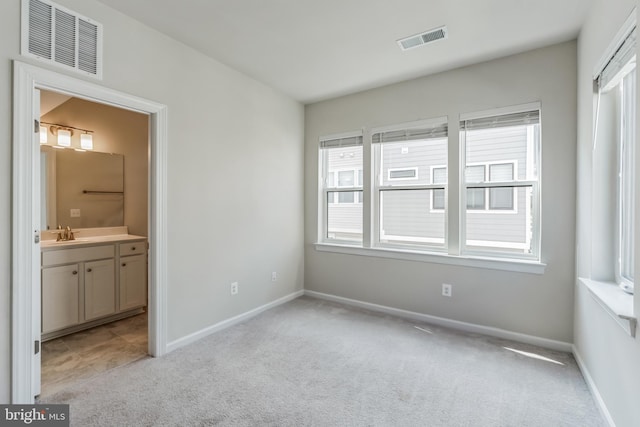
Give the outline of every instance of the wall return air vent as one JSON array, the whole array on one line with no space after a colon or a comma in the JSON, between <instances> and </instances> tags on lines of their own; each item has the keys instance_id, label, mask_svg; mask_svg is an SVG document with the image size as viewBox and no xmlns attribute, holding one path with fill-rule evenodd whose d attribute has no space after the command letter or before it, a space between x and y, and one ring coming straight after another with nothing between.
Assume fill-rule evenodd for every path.
<instances>
[{"instance_id":1,"label":"wall return air vent","mask_svg":"<svg viewBox=\"0 0 640 427\"><path fill-rule=\"evenodd\" d=\"M51 63L93 77L102 78L102 25L48 0L22 0L22 25L21 52L23 56L32 57L42 61Z\"/></svg>"},{"instance_id":2,"label":"wall return air vent","mask_svg":"<svg viewBox=\"0 0 640 427\"><path fill-rule=\"evenodd\" d=\"M396 41L403 51L404 51L428 44L436 41L446 39L448 36L448 31L445 25L439 28L433 29L419 34L413 35Z\"/></svg>"}]
</instances>

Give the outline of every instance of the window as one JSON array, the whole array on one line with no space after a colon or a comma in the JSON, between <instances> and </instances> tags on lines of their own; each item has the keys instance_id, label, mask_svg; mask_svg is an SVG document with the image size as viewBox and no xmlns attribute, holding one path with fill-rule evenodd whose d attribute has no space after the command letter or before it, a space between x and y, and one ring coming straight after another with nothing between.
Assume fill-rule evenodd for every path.
<instances>
[{"instance_id":1,"label":"window","mask_svg":"<svg viewBox=\"0 0 640 427\"><path fill-rule=\"evenodd\" d=\"M502 256L507 256L539 258L539 196L538 167L540 131L539 110L533 109L520 112L505 112L505 114L488 116L478 115L461 120L461 140L465 174L462 187L465 200L461 233L464 253L498 253Z\"/></svg>"},{"instance_id":2,"label":"window","mask_svg":"<svg viewBox=\"0 0 640 427\"><path fill-rule=\"evenodd\" d=\"M373 205L375 230L374 241L376 245L396 247L417 246L427 246L433 249L445 249L445 214L444 193L446 186L446 167L432 168L436 165L447 164L447 123L446 118L427 121L418 122L402 126L374 130L372 134L372 146L375 160L374 201Z\"/></svg>"},{"instance_id":3,"label":"window","mask_svg":"<svg viewBox=\"0 0 640 427\"><path fill-rule=\"evenodd\" d=\"M616 219L605 223L615 222L615 226L599 235L606 245L609 234L615 237L611 241L614 247L613 276L622 289L630 293L634 291L634 246L635 160L636 128L636 29L632 27L596 79L598 90L598 107L594 151L594 176L609 188L615 188L615 200L611 199L600 205L608 207L594 213L595 223L599 222L598 218ZM594 199L603 201L611 195L597 193L597 187L594 191Z\"/></svg>"},{"instance_id":4,"label":"window","mask_svg":"<svg viewBox=\"0 0 640 427\"><path fill-rule=\"evenodd\" d=\"M362 221L363 217L362 204L363 196L362 187L363 173L362 134L348 134L346 135L322 138L320 142L320 154L321 168L320 180L322 191L322 241L362 242Z\"/></svg>"},{"instance_id":5,"label":"window","mask_svg":"<svg viewBox=\"0 0 640 427\"><path fill-rule=\"evenodd\" d=\"M540 194L539 171L540 147L540 103L525 105L460 116L460 151L454 167L449 163L449 144L458 144L457 140L448 136L448 116L370 130L371 139L363 141L362 133L320 139L320 161L321 203L319 228L320 242L333 243L349 242L360 249L388 250L384 256L412 257L439 253L454 257L465 256L527 261L527 268L540 260ZM371 157L363 160L363 144L370 144ZM363 181L363 170L371 176L371 180ZM359 253L352 249L339 248L334 250ZM365 193L371 203L363 203ZM449 241L448 236L456 236L456 240ZM456 198L452 204L451 193Z\"/></svg>"}]
</instances>

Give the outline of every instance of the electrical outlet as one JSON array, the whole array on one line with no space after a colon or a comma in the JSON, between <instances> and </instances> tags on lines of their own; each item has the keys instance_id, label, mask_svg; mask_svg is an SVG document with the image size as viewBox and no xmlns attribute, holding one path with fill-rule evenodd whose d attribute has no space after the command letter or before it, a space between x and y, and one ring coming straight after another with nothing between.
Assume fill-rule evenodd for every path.
<instances>
[{"instance_id":1,"label":"electrical outlet","mask_svg":"<svg viewBox=\"0 0 640 427\"><path fill-rule=\"evenodd\" d=\"M70 209L70 217L74 218L77 217L81 217L81 210L79 209Z\"/></svg>"},{"instance_id":2,"label":"electrical outlet","mask_svg":"<svg viewBox=\"0 0 640 427\"><path fill-rule=\"evenodd\" d=\"M442 295L448 297L452 297L452 285L450 284L443 283L442 286Z\"/></svg>"},{"instance_id":3,"label":"electrical outlet","mask_svg":"<svg viewBox=\"0 0 640 427\"><path fill-rule=\"evenodd\" d=\"M277 281L277 272L273 271L275 272L272 272L271 277L271 281L273 282Z\"/></svg>"},{"instance_id":4,"label":"electrical outlet","mask_svg":"<svg viewBox=\"0 0 640 427\"><path fill-rule=\"evenodd\" d=\"M231 290L231 295L235 295L238 293L239 287L238 282L233 282L232 284L231 282L230 292Z\"/></svg>"}]
</instances>

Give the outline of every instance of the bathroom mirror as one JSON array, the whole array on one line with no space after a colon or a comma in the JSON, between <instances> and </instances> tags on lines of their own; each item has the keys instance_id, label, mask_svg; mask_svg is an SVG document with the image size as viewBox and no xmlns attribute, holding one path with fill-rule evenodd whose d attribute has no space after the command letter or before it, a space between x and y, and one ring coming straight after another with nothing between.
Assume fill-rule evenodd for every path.
<instances>
[{"instance_id":1,"label":"bathroom mirror","mask_svg":"<svg viewBox=\"0 0 640 427\"><path fill-rule=\"evenodd\" d=\"M107 227L124 225L124 156L119 154L102 153L93 151L82 152L71 149L56 149L50 146L41 146L41 216L42 230L54 229L59 225L80 228Z\"/></svg>"}]
</instances>

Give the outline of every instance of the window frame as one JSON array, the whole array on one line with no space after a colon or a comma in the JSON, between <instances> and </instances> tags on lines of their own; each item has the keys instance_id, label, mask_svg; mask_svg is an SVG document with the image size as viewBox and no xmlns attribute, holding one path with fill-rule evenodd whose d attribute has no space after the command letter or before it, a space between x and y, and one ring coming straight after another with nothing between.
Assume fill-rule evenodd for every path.
<instances>
[{"instance_id":1,"label":"window frame","mask_svg":"<svg viewBox=\"0 0 640 427\"><path fill-rule=\"evenodd\" d=\"M318 205L319 209L318 216L318 241L324 243L358 247L362 246L365 238L364 221L362 222L363 226L363 235L361 241L342 239L329 238L329 204L328 199L330 193L351 192L359 192L362 196L362 202L356 203L354 198L354 203L345 203L333 202L337 204L356 205L364 206L365 192L361 181L358 186L348 187L338 187L338 174L336 173L339 169L328 171L328 159L323 150L329 150L322 147L323 142L342 139L356 138L360 138L361 143L353 145L363 150L362 162L360 169L364 169L364 143L363 130L327 135L319 138L318 151ZM347 168L345 170L354 170L354 184L359 178L359 169ZM334 173L333 187L328 186L328 173ZM364 218L364 207L363 208L363 220Z\"/></svg>"},{"instance_id":2,"label":"window frame","mask_svg":"<svg viewBox=\"0 0 640 427\"><path fill-rule=\"evenodd\" d=\"M634 102L632 110L633 114L625 115L626 98L625 81L628 75L636 72L635 68L623 76L618 84L619 95L618 99L619 119L617 125L618 137L616 143L617 160L616 165L617 176L616 183L616 256L615 275L616 283L623 289L633 289L635 277L629 277L625 274L628 268L625 262L633 264L635 258L625 251L624 247L630 238L634 253L635 251L635 226L634 222L635 182L636 176L634 158L636 146L635 132L632 136L631 141L624 139L627 135L625 118L629 117L633 119L633 128L637 128L637 117L635 103L637 99L637 77L633 77L635 90L632 96ZM624 221L625 215L631 217L629 224ZM626 200L625 194L629 196L631 200ZM632 188L627 189L625 184ZM625 165L631 167L626 169Z\"/></svg>"},{"instance_id":3,"label":"window frame","mask_svg":"<svg viewBox=\"0 0 640 427\"><path fill-rule=\"evenodd\" d=\"M327 227L327 191L322 182L322 148L319 152L319 175L318 238L316 245L317 250L402 259L410 259L448 264L482 266L473 260L481 260L489 268L510 271L524 271L542 274L546 266L542 261L541 245L542 153L542 110L540 101L526 104L424 120L382 127L364 128L360 131L320 137L320 141L340 137L357 135L362 138L362 167L364 181L345 191L362 191L362 240L350 241L328 238ZM466 183L464 175L466 148L463 131L458 132L458 141L447 132L447 145L446 164L429 165L429 184L384 181L382 175L382 164L381 147L384 143L396 141L397 135L377 136L378 133L406 131L408 140L419 140L424 138L410 139L421 132L411 133L410 129L439 124L451 129L458 128L453 123L471 119L535 111L539 114L538 126L532 132L535 147L527 146L527 175L532 175L534 179L518 179L519 163L514 160L500 160L485 163L485 177L489 174L488 164L514 163L514 180L506 182L514 189L514 210L518 210L517 195L518 187L531 187L532 201L530 206L532 217L531 235L526 244L530 244L532 253L478 250L485 248L468 247L466 239L466 188L483 188L488 192L490 188L505 187L504 182ZM445 195L445 209L434 210L444 214L444 243L435 245L410 242L406 244L380 241L381 220L380 204L382 192L390 190L443 190ZM433 184L433 172L434 168L446 168L447 183ZM457 191L457 201L451 213L449 198L452 191ZM513 214L510 210L499 209L487 211L494 214ZM450 165L457 160L457 173L452 177ZM456 160L451 157L451 150L459 151ZM433 191L429 203L429 208L433 208ZM450 241L449 237L452 232L457 241ZM485 208L490 206L487 195Z\"/></svg>"},{"instance_id":4,"label":"window frame","mask_svg":"<svg viewBox=\"0 0 640 427\"><path fill-rule=\"evenodd\" d=\"M514 169L514 181L466 183L465 171L466 163L466 131L460 128L459 144L460 148L459 163L460 173L459 182L460 194L459 217L460 224L459 235L460 255L509 259L541 262L541 201L542 167L541 163L542 153L542 110L540 101L517 106L500 108L459 115L459 123L468 120L503 116L537 110L539 115L538 130L538 135L533 141L533 147L527 146L527 170L531 170L535 164L536 179L519 179ZM515 194L513 201L517 200L517 188L524 188L531 187L531 206L532 226L530 242L531 253L521 253L496 250L481 249L467 243L467 215L466 196L468 188L504 188L513 186ZM490 214L511 214L507 211L490 210ZM508 163L502 160L488 163L495 164ZM485 170L485 177L488 176L488 166ZM487 198L484 205L490 205ZM469 210L474 214L479 210Z\"/></svg>"},{"instance_id":5,"label":"window frame","mask_svg":"<svg viewBox=\"0 0 640 427\"><path fill-rule=\"evenodd\" d=\"M445 124L448 128L448 117L442 116L429 119L403 123L388 126L372 128L370 132L371 139L367 142L371 143L371 162L373 174L373 179L371 187L372 201L370 209L372 229L370 245L373 248L386 248L433 253L446 253L448 249L448 218L446 207L446 197L445 195L444 230L443 242L436 241L432 242L427 241L420 243L409 241L405 244L385 242L381 240L381 228L382 216L380 211L381 205L382 193L386 191L397 191L412 190L419 191L441 189L447 194L448 183L436 184L404 184L391 183L384 185L382 181L382 146L385 142L373 143L373 135L380 133L417 129ZM406 140L409 143L423 139ZM449 146L449 139L447 134L447 150ZM408 150L406 155L412 150Z\"/></svg>"},{"instance_id":6,"label":"window frame","mask_svg":"<svg viewBox=\"0 0 640 427\"><path fill-rule=\"evenodd\" d=\"M517 192L516 188L513 188L513 207L510 209L495 209L490 207L491 199L491 188L487 187L484 193L484 208L480 209L467 209L479 214L518 214L517 197ZM518 167L518 160L499 160L501 161L481 162L475 162L467 164L466 166L484 166L484 181L478 183L486 183L493 182L495 183L516 181L517 179L510 181L490 181L490 166L508 164L513 165L513 176L517 177ZM500 189L504 187L496 187ZM466 201L466 193L465 195L465 203Z\"/></svg>"}]
</instances>

